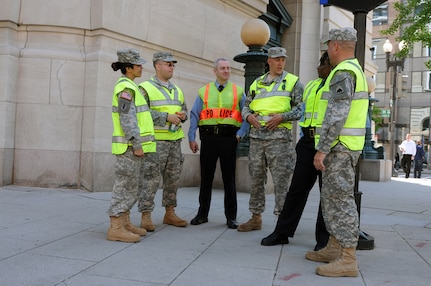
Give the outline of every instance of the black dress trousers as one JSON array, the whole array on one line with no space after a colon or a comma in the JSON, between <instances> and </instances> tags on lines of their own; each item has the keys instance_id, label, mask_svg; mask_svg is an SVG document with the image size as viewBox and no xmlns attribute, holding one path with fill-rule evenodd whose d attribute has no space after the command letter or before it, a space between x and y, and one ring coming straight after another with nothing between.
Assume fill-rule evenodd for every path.
<instances>
[{"instance_id":1,"label":"black dress trousers","mask_svg":"<svg viewBox=\"0 0 431 286\"><path fill-rule=\"evenodd\" d=\"M282 212L279 216L276 227L275 232L285 237L293 237L298 225L308 198L309 193L315 183L317 178L319 178L319 188L321 188L322 182L322 177L321 172L314 167L313 162L316 151L314 147L314 138L310 137L309 132L304 132L305 135L297 142L296 149L297 159L290 187L286 197ZM326 246L329 236L329 234L326 229L322 214L321 206L319 202L319 206L315 232L317 244L320 248Z\"/></svg>"},{"instance_id":2,"label":"black dress trousers","mask_svg":"<svg viewBox=\"0 0 431 286\"><path fill-rule=\"evenodd\" d=\"M238 142L235 135L205 134L201 134L201 152L200 156L201 176L199 199L200 207L199 206L198 216L207 217L210 209L213 179L216 168L216 164L219 158L224 188L224 201L225 215L227 219L236 219L237 213L237 199L235 179L237 146Z\"/></svg>"}]
</instances>

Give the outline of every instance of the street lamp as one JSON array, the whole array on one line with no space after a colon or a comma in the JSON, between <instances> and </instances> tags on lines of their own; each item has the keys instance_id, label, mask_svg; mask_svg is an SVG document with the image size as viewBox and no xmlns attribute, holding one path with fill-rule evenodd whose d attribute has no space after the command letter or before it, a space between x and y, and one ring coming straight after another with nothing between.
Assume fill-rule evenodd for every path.
<instances>
[{"instance_id":1,"label":"street lamp","mask_svg":"<svg viewBox=\"0 0 431 286\"><path fill-rule=\"evenodd\" d=\"M260 19L253 19L246 21L241 30L241 39L243 42L249 49L246 53L239 54L234 57L234 61L244 63L245 75L244 73L245 81L245 92L247 93L252 82L259 76L265 73L265 65L267 61L267 53L263 51L263 47L268 41L270 37L270 30L268 24L264 21Z\"/></svg>"},{"instance_id":2,"label":"street lamp","mask_svg":"<svg viewBox=\"0 0 431 286\"><path fill-rule=\"evenodd\" d=\"M260 19L249 19L243 26L241 30L241 38L244 44L250 48L246 53L239 54L234 57L234 61L242 63L245 63L244 69L245 71L244 75L245 79L245 92L247 93L252 82L259 76L265 73L265 65L267 61L267 53L263 50L263 46L267 43L270 37L270 30L267 23ZM248 156L249 150L249 138L248 135L242 139L238 145L237 155L240 157L243 156Z\"/></svg>"},{"instance_id":3,"label":"street lamp","mask_svg":"<svg viewBox=\"0 0 431 286\"><path fill-rule=\"evenodd\" d=\"M390 115L390 124L389 129L391 133L390 146L390 156L392 163L392 176L397 178L398 173L395 169L394 162L396 145L395 147L395 139L397 115L398 108L397 107L397 75L399 71L404 69L404 58L398 59L393 54L391 60L391 54L393 47L392 43L387 39L383 46L383 49L386 55L386 64L387 72L389 72L390 67L393 67L392 72L393 74L392 87L390 90L390 95L391 99L390 106L391 110ZM404 46L404 42L402 41L398 44L399 50L402 50Z\"/></svg>"}]
</instances>

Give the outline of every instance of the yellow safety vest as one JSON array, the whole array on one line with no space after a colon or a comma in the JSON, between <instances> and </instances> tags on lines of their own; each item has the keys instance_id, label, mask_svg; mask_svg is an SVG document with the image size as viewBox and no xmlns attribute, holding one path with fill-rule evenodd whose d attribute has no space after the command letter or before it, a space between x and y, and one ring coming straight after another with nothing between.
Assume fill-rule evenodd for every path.
<instances>
[{"instance_id":1,"label":"yellow safety vest","mask_svg":"<svg viewBox=\"0 0 431 286\"><path fill-rule=\"evenodd\" d=\"M158 84L154 81L154 78L153 78L140 84L141 87L144 88L147 93L150 100L150 108L157 111L161 112L165 112L169 114L174 114L181 111L184 100L184 96L182 90L178 86L174 85L173 89L170 91L165 87ZM179 139L184 138L184 133L181 126L174 132L169 131L171 124L169 121L166 125L162 126L154 125L155 136L156 140L166 140L170 141Z\"/></svg>"},{"instance_id":2,"label":"yellow safety vest","mask_svg":"<svg viewBox=\"0 0 431 286\"><path fill-rule=\"evenodd\" d=\"M140 136L138 139L142 144L143 153L156 152L156 144L154 140L154 134L153 123L149 108L144 97L143 96L138 87L133 81L126 77L121 77L117 82L114 88L112 103L112 118L114 131L112 137L112 154L117 155L125 153L128 147L133 145L125 136L120 123L120 116L118 112L118 94L126 89L134 91L134 103L136 107L137 117L137 121L140 132Z\"/></svg>"},{"instance_id":3,"label":"yellow safety vest","mask_svg":"<svg viewBox=\"0 0 431 286\"><path fill-rule=\"evenodd\" d=\"M322 78L318 78L309 82L308 82L304 89L303 97L303 101L305 105L304 115L303 120L298 123L302 127L316 127L316 121L318 114L318 104L320 100L321 94L321 88L318 93L317 91L323 80Z\"/></svg>"},{"instance_id":4,"label":"yellow safety vest","mask_svg":"<svg viewBox=\"0 0 431 286\"><path fill-rule=\"evenodd\" d=\"M243 88L229 82L227 84L221 92L217 89L215 83L213 82L199 89L198 94L203 103L202 110L200 114L199 126L208 125L216 125L221 124L232 125L237 127L241 126L242 121L240 103L243 93Z\"/></svg>"},{"instance_id":5,"label":"yellow safety vest","mask_svg":"<svg viewBox=\"0 0 431 286\"><path fill-rule=\"evenodd\" d=\"M365 132L369 101L368 88L365 76L357 59L350 59L342 62L333 69L328 77L322 90L321 101L320 99L319 106L318 117L316 126L317 128L317 134L315 138L315 144L318 144L320 137L321 128L328 104L328 100L331 98L330 87L331 79L337 71L344 70L349 70L354 72L356 76L356 84L355 91L353 96L349 113L346 121L340 134L332 144L331 148L340 142L348 149L354 151L359 151L363 149L365 141Z\"/></svg>"},{"instance_id":6,"label":"yellow safety vest","mask_svg":"<svg viewBox=\"0 0 431 286\"><path fill-rule=\"evenodd\" d=\"M283 80L279 82L273 82L268 86L259 82L264 79L265 75L262 75L253 82L250 87L249 92L255 95L249 106L252 111L256 114L258 119L262 126L264 126L266 121L270 119L269 115L287 112L291 110L291 94L295 85L298 80L298 77L285 71L283 73ZM292 129L292 122L282 122L277 126L283 128Z\"/></svg>"}]
</instances>

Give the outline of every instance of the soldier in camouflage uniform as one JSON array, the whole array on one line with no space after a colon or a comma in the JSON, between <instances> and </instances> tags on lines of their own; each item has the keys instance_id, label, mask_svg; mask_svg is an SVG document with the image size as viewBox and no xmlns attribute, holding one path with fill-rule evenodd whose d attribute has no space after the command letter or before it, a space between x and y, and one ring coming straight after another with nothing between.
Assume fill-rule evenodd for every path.
<instances>
[{"instance_id":1,"label":"soldier in camouflage uniform","mask_svg":"<svg viewBox=\"0 0 431 286\"><path fill-rule=\"evenodd\" d=\"M159 159L159 166L163 181L163 188L162 205L166 210L163 223L185 228L187 222L176 215L174 209L177 205L177 201L176 197L182 167L183 159L181 148L181 142L184 135L181 124L187 120L187 108L183 93L181 89L170 81L173 75L176 61L170 52L158 52L153 55L153 65L155 69L156 75L152 78L140 84L139 86L151 109L151 113L154 124L155 133L155 137L157 144L157 152ZM156 177L148 180L147 183L149 187L143 190L139 201L138 208L142 213L141 227L149 231L154 231L155 229L151 219L151 213L154 208L154 199L159 183L160 177Z\"/></svg>"},{"instance_id":2,"label":"soldier in camouflage uniform","mask_svg":"<svg viewBox=\"0 0 431 286\"><path fill-rule=\"evenodd\" d=\"M141 236L146 234L146 230L133 226L130 222L130 210L138 199L140 191L145 183L145 174L147 166L156 161L156 144L154 138L154 131L152 118L147 104L134 79L142 75L142 66L146 61L140 57L139 52L133 49L127 49L117 51L118 61L111 64L114 71L121 70L123 76L119 78L114 88L112 103L112 117L114 129L112 139L112 153L116 155L115 176L115 182L113 187L111 203L108 213L110 217L111 224L107 234L107 239L125 242L139 242Z\"/></svg>"},{"instance_id":3,"label":"soldier in camouflage uniform","mask_svg":"<svg viewBox=\"0 0 431 286\"><path fill-rule=\"evenodd\" d=\"M265 209L265 185L268 167L271 172L274 184L275 204L274 214L278 215L281 213L293 173L296 157L295 151L292 145L292 136L291 132L292 122L301 118L303 86L295 75L289 73L284 70L286 56L286 49L279 47L275 47L268 50L268 56L269 72L256 79L251 85L242 114L243 118L251 125L250 136L249 163L249 170L252 182L249 207L253 217L247 222L238 226L238 230L243 232L261 229L262 223L261 214Z\"/></svg>"},{"instance_id":4,"label":"soldier in camouflage uniform","mask_svg":"<svg viewBox=\"0 0 431 286\"><path fill-rule=\"evenodd\" d=\"M323 216L330 235L328 243L322 250L306 252L306 258L310 260L331 263L317 267L316 274L332 277L349 276L354 277L358 275L358 266L355 253L359 232L359 219L354 197L355 168L365 141L365 131L368 108L368 88L364 73L358 61L354 57L355 46L357 38L355 29L351 28L330 29L328 41L328 52L333 69L322 89L322 95L320 100L317 120L316 153L314 160L315 169L322 171L322 180L321 199Z\"/></svg>"},{"instance_id":5,"label":"soldier in camouflage uniform","mask_svg":"<svg viewBox=\"0 0 431 286\"><path fill-rule=\"evenodd\" d=\"M320 59L320 64L317 68L318 78L308 82L304 89L303 99L304 113L299 123L301 130L301 137L297 143L295 148L297 157L294 171L291 183L285 201L282 211L278 217L276 226L273 233L261 240L261 245L269 246L289 243L289 237L293 237L298 225L307 201L308 196L316 181L317 178L320 189L323 181L321 171L315 169L313 164L314 156L316 152L314 139L315 131L315 114L317 114L318 106L320 100L321 90L332 69L329 60L328 52L324 52ZM317 243L315 247L315 250L325 247L329 238L329 234L326 229L324 222L320 204L319 204L315 235Z\"/></svg>"}]
</instances>

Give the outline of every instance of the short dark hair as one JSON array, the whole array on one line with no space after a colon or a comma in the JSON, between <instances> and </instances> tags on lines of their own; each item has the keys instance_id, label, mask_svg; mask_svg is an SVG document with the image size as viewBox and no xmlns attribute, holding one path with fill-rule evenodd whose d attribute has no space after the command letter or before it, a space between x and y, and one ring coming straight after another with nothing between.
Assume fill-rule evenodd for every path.
<instances>
[{"instance_id":1,"label":"short dark hair","mask_svg":"<svg viewBox=\"0 0 431 286\"><path fill-rule=\"evenodd\" d=\"M326 60L327 61L329 62L329 56L327 51L325 51L322 55L320 59L320 65L324 65Z\"/></svg>"}]
</instances>

